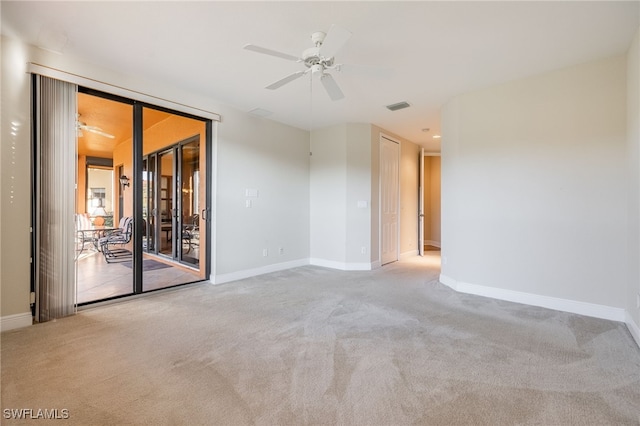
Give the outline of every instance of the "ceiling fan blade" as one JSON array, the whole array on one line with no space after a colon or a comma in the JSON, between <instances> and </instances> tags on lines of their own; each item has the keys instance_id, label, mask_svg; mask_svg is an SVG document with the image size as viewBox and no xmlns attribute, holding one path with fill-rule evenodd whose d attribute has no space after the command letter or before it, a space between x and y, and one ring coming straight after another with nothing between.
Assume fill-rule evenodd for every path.
<instances>
[{"instance_id":1,"label":"ceiling fan blade","mask_svg":"<svg viewBox=\"0 0 640 426\"><path fill-rule=\"evenodd\" d=\"M94 126L80 125L79 128L86 131L103 136L114 140L115 136L110 134L103 131L99 128Z\"/></svg>"},{"instance_id":2,"label":"ceiling fan blade","mask_svg":"<svg viewBox=\"0 0 640 426\"><path fill-rule=\"evenodd\" d=\"M98 134L99 135L103 136L110 139L114 139L115 137L114 135L101 131L95 131L94 133Z\"/></svg>"},{"instance_id":3,"label":"ceiling fan blade","mask_svg":"<svg viewBox=\"0 0 640 426\"><path fill-rule=\"evenodd\" d=\"M299 71L297 72L292 74L266 87L267 89L274 90L292 81L293 81L307 73L307 71Z\"/></svg>"},{"instance_id":4,"label":"ceiling fan blade","mask_svg":"<svg viewBox=\"0 0 640 426\"><path fill-rule=\"evenodd\" d=\"M288 60L296 62L301 61L301 59L297 57L284 53L251 44L244 45L244 49L259 53L277 57Z\"/></svg>"},{"instance_id":5,"label":"ceiling fan blade","mask_svg":"<svg viewBox=\"0 0 640 426\"><path fill-rule=\"evenodd\" d=\"M351 37L352 33L346 29L335 25L332 25L329 29L327 34L320 48L320 54L325 57L328 58L334 57L335 55L344 45Z\"/></svg>"},{"instance_id":6,"label":"ceiling fan blade","mask_svg":"<svg viewBox=\"0 0 640 426\"><path fill-rule=\"evenodd\" d=\"M323 74L321 77L321 81L331 100L335 101L344 98L344 94L343 93L331 75L327 74Z\"/></svg>"},{"instance_id":7,"label":"ceiling fan blade","mask_svg":"<svg viewBox=\"0 0 640 426\"><path fill-rule=\"evenodd\" d=\"M100 130L88 130L91 132L102 136L107 138L114 139L115 137L115 136L108 133L104 132Z\"/></svg>"}]
</instances>

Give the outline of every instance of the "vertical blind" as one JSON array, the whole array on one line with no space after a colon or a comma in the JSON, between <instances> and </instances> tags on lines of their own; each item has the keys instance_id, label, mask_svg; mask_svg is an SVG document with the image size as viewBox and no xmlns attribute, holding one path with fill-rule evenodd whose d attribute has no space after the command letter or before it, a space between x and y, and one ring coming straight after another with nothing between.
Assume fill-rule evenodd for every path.
<instances>
[{"instance_id":1,"label":"vertical blind","mask_svg":"<svg viewBox=\"0 0 640 426\"><path fill-rule=\"evenodd\" d=\"M76 171L77 166L76 139L77 88L75 84L36 75L35 118L35 203L36 211L34 227L35 239L34 261L35 267L36 310L36 320L42 322L73 314L76 310L76 284L74 255Z\"/></svg>"}]
</instances>

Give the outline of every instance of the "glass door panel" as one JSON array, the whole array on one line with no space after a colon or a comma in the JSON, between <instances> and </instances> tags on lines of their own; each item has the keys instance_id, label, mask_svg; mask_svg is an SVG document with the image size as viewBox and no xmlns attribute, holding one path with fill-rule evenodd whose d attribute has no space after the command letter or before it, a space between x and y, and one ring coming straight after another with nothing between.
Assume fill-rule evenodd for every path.
<instances>
[{"instance_id":1,"label":"glass door panel","mask_svg":"<svg viewBox=\"0 0 640 426\"><path fill-rule=\"evenodd\" d=\"M181 193L180 212L181 230L179 247L181 247L180 254L180 261L193 265L199 266L200 240L200 214L201 209L200 196L200 181L199 177L200 159L200 137L180 145L180 169Z\"/></svg>"},{"instance_id":2,"label":"glass door panel","mask_svg":"<svg viewBox=\"0 0 640 426\"><path fill-rule=\"evenodd\" d=\"M175 195L174 149L170 149L159 154L158 159L160 182L159 188L160 192L159 203L159 248L158 253L174 259L174 241L176 221L175 216L176 209L175 202L176 202Z\"/></svg>"},{"instance_id":3,"label":"glass door panel","mask_svg":"<svg viewBox=\"0 0 640 426\"><path fill-rule=\"evenodd\" d=\"M143 250L146 252L155 252L155 217L156 213L155 204L155 169L156 155L143 158L142 185L142 190L143 194L142 203L143 207L142 211L143 217Z\"/></svg>"},{"instance_id":4,"label":"glass door panel","mask_svg":"<svg viewBox=\"0 0 640 426\"><path fill-rule=\"evenodd\" d=\"M83 304L134 293L133 254L133 225L120 229L134 217L133 193L131 184L122 185L120 177L125 177L130 181L133 176L133 105L109 99L80 88L78 95L78 150L77 167L76 238L77 304Z\"/></svg>"},{"instance_id":5,"label":"glass door panel","mask_svg":"<svg viewBox=\"0 0 640 426\"><path fill-rule=\"evenodd\" d=\"M205 188L202 170L206 169L205 154L206 126L205 122L176 114L144 107L143 112L143 199L143 217L147 223L143 254L142 290L147 291L201 280L205 278L206 269L202 260L204 235L201 211L206 208Z\"/></svg>"}]
</instances>

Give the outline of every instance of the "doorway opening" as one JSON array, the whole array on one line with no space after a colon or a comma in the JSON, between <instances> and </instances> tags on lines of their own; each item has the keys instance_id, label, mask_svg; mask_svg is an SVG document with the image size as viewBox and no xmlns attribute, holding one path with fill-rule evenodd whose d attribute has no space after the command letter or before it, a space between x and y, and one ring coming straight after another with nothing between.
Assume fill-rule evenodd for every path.
<instances>
[{"instance_id":1,"label":"doorway opening","mask_svg":"<svg viewBox=\"0 0 640 426\"><path fill-rule=\"evenodd\" d=\"M420 254L423 255L428 252L439 252L441 248L441 159L440 154L426 153L422 149L420 161L419 224L419 240Z\"/></svg>"}]
</instances>

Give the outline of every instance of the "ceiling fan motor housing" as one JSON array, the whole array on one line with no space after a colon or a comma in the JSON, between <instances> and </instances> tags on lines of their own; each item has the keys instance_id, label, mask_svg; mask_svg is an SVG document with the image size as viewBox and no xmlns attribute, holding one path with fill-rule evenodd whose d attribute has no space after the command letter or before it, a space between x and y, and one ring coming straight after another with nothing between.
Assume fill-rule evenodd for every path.
<instances>
[{"instance_id":1,"label":"ceiling fan motor housing","mask_svg":"<svg viewBox=\"0 0 640 426\"><path fill-rule=\"evenodd\" d=\"M325 67L331 67L334 62L334 57L326 58L320 55L319 51L320 47L313 47L307 49L303 52L302 59L304 60L304 64L309 68L319 64Z\"/></svg>"}]
</instances>

